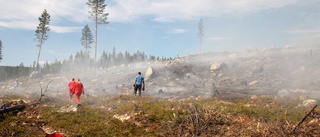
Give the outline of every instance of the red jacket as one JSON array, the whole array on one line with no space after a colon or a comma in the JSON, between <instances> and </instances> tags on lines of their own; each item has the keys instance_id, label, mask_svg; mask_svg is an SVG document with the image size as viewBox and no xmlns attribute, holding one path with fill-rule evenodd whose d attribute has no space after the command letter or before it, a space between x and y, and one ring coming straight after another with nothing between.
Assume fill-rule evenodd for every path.
<instances>
[{"instance_id":1,"label":"red jacket","mask_svg":"<svg viewBox=\"0 0 320 137\"><path fill-rule=\"evenodd\" d=\"M74 89L75 83L77 82L73 81L70 81L68 84L69 89L73 91Z\"/></svg>"},{"instance_id":2,"label":"red jacket","mask_svg":"<svg viewBox=\"0 0 320 137\"><path fill-rule=\"evenodd\" d=\"M82 93L80 94L84 94L84 87L82 83L80 82L75 82L74 87L74 92L77 94Z\"/></svg>"}]
</instances>

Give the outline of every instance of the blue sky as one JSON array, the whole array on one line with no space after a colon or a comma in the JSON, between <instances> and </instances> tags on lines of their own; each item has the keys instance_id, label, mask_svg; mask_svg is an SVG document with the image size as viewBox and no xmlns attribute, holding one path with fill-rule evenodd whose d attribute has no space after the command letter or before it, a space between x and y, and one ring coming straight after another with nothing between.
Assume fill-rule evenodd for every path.
<instances>
[{"instance_id":1,"label":"blue sky","mask_svg":"<svg viewBox=\"0 0 320 137\"><path fill-rule=\"evenodd\" d=\"M112 52L112 48L115 47L118 53L127 51L131 53L138 51L143 51L149 55L168 57L175 57L178 52L180 56L185 56L199 53L198 22L202 17L205 33L202 48L202 52L238 51L246 49L273 47L279 47L299 45L314 45L320 43L320 0L106 0L107 7L106 12L110 14L108 19L110 24L99 26L97 55L98 59L103 51ZM87 0L0 0L0 38L3 48L3 59L0 63L0 65L16 66L22 63L26 66L30 66L37 58L38 50L35 34L35 29L39 23L38 18L42 13L45 8L51 16L49 39L44 43L40 58L41 62L53 62L57 59L58 60L68 59L71 54L75 55L75 53L83 49L80 42L81 32L84 26L88 24L92 32L94 32L93 23L89 18L88 8L86 4ZM92 47L90 52L92 58L94 52Z\"/></svg>"}]
</instances>

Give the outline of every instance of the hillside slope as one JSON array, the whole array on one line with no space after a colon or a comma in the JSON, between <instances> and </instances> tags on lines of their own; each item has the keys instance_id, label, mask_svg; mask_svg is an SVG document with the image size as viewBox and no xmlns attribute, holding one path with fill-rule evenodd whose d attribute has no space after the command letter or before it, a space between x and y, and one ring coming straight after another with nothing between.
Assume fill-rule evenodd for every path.
<instances>
[{"instance_id":1,"label":"hillside slope","mask_svg":"<svg viewBox=\"0 0 320 137\"><path fill-rule=\"evenodd\" d=\"M117 66L97 70L95 74L90 70L47 75L40 78L28 77L2 82L0 83L1 95L8 94L24 94L39 93L41 88L46 85L49 81L53 81L49 84L47 94L60 95L67 94L67 83L72 78L80 78L86 88L86 93L93 96L104 95L128 95L132 94L133 90L132 86L135 76L139 71L152 76L146 78L146 91L142 94L145 96L152 96L170 99L178 99L192 97L200 97L205 98L215 96L225 97L255 95L278 95L282 96L287 95L303 96L311 98L318 98L320 89L319 87L320 81L318 77L320 73L320 46L312 46L310 47L294 47L274 49L262 49L250 50L234 53L208 53L201 55L185 57L168 61L144 62L133 64Z\"/></svg>"}]
</instances>

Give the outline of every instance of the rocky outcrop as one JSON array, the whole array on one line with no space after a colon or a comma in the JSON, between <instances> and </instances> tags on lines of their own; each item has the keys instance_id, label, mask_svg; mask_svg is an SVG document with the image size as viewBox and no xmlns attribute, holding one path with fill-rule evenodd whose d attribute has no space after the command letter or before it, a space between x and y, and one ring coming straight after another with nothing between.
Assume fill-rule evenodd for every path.
<instances>
[{"instance_id":1,"label":"rocky outcrop","mask_svg":"<svg viewBox=\"0 0 320 137\"><path fill-rule=\"evenodd\" d=\"M151 78L155 76L155 70L151 67L149 67L146 72L144 76L146 81Z\"/></svg>"},{"instance_id":2,"label":"rocky outcrop","mask_svg":"<svg viewBox=\"0 0 320 137\"><path fill-rule=\"evenodd\" d=\"M211 65L210 70L212 72L223 71L229 68L228 67L225 63L215 63Z\"/></svg>"},{"instance_id":3,"label":"rocky outcrop","mask_svg":"<svg viewBox=\"0 0 320 137\"><path fill-rule=\"evenodd\" d=\"M306 107L312 107L316 105L317 105L317 101L313 99L306 99L308 100L304 100L301 105L301 106Z\"/></svg>"}]
</instances>

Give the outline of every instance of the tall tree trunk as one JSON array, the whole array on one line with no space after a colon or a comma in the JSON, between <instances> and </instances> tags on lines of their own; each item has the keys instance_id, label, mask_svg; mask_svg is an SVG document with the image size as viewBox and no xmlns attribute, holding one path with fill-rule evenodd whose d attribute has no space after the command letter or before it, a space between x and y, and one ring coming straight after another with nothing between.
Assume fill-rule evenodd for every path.
<instances>
[{"instance_id":1,"label":"tall tree trunk","mask_svg":"<svg viewBox=\"0 0 320 137\"><path fill-rule=\"evenodd\" d=\"M98 14L96 11L96 15L95 20L96 18L95 25L95 47L94 62L94 75L95 73L96 65L96 61L97 47L97 37L98 33L97 35L98 29L97 31L98 27Z\"/></svg>"},{"instance_id":2,"label":"tall tree trunk","mask_svg":"<svg viewBox=\"0 0 320 137\"><path fill-rule=\"evenodd\" d=\"M202 40L200 38L200 55L202 51L201 49L202 45Z\"/></svg>"},{"instance_id":3,"label":"tall tree trunk","mask_svg":"<svg viewBox=\"0 0 320 137\"><path fill-rule=\"evenodd\" d=\"M43 44L42 39L39 46L38 58L37 59L36 68L39 74L40 72L40 65L38 64L39 62L40 55L42 46L42 42Z\"/></svg>"},{"instance_id":4,"label":"tall tree trunk","mask_svg":"<svg viewBox=\"0 0 320 137\"><path fill-rule=\"evenodd\" d=\"M85 69L87 69L87 64L88 64L87 62L88 58L87 60L88 56L88 51L87 53L88 49L87 48L88 44L88 40L86 38L86 43L85 54L84 61L85 65Z\"/></svg>"}]
</instances>

